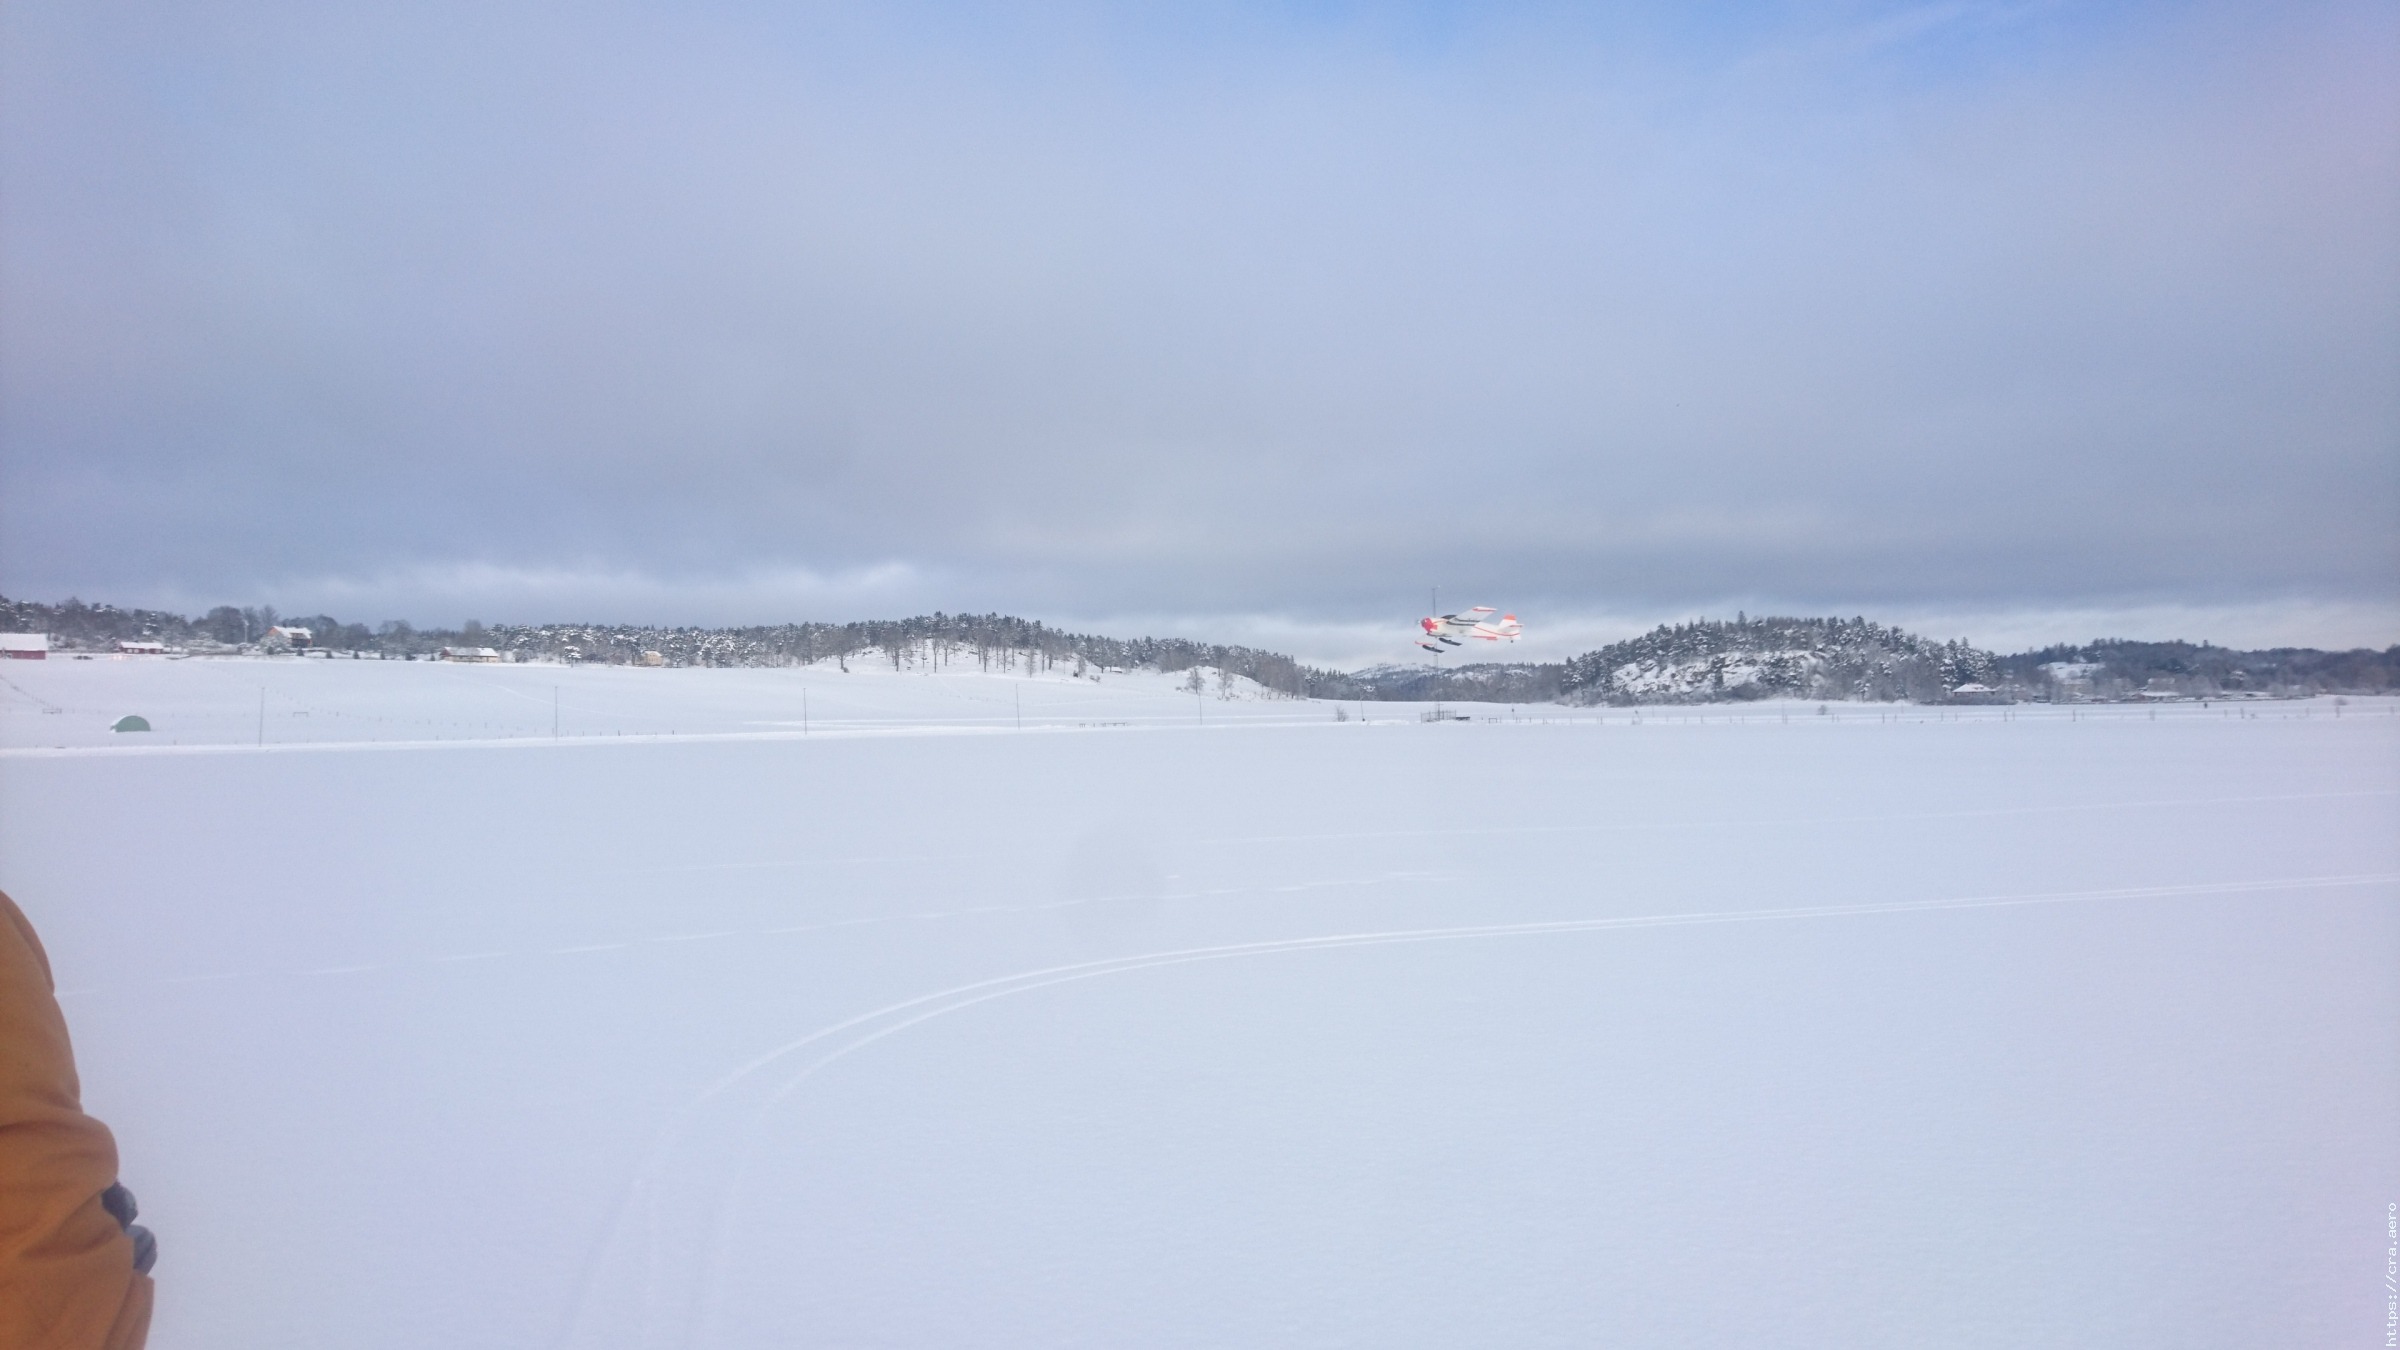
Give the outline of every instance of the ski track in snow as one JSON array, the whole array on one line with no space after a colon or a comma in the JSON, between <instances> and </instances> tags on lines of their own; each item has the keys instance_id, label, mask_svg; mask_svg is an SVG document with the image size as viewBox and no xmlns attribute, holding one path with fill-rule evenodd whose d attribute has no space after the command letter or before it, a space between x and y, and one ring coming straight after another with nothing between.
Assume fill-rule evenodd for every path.
<instances>
[{"instance_id":1,"label":"ski track in snow","mask_svg":"<svg viewBox=\"0 0 2400 1350\"><path fill-rule=\"evenodd\" d=\"M1171 903L1249 894L1286 894L1383 884L1396 880L1442 880L1445 873L1386 873L1374 876L1268 886L1236 886L1154 894L1087 897L1030 904L997 904L686 934L664 934L607 942L555 946L524 952L493 951L427 956L402 961L349 963L299 969L210 972L164 977L146 983L164 985L374 973L489 960L570 956L700 941L796 935L850 928L1000 914L1029 913L1139 901ZM1796 827L1987 818L2110 810L2169 809L2400 796L2400 790L2373 790L2107 802L1935 812L1547 826L1502 826L1443 829L1236 836L1196 840L1197 847L1434 836L1451 837L1627 832L1669 829ZM629 874L763 870L890 862L958 862L1001 856L996 849L960 853L892 855L751 863L671 865L627 870ZM141 985L103 982L58 989L55 996L65 998Z\"/></svg>"},{"instance_id":2,"label":"ski track in snow","mask_svg":"<svg viewBox=\"0 0 2400 1350\"><path fill-rule=\"evenodd\" d=\"M152 981L90 984L56 990L54 996L64 999L145 987L229 981L251 981L408 971L432 966L507 959L520 960L634 950L644 946L816 933L849 928L934 921L999 914L1034 914L1082 907L1141 902L1168 903L1257 894L1288 894L1385 884L1397 880L1421 881L1454 879L1440 873L1406 872L1275 886L1237 886L1155 894L1097 896L1024 904L995 904L755 928L721 929L698 933L652 935L636 939L547 947L527 952L485 951L421 957L402 961L356 963L313 967L211 972L164 977Z\"/></svg>"},{"instance_id":3,"label":"ski track in snow","mask_svg":"<svg viewBox=\"0 0 2400 1350\"><path fill-rule=\"evenodd\" d=\"M2398 872L1777 908L1694 912L1348 933L1160 951L1035 969L956 985L862 1012L799 1037L736 1067L701 1092L657 1138L648 1158L625 1190L586 1266L554 1347L573 1347L588 1322L589 1304L637 1211L654 1216L641 1226L641 1271L628 1281L643 1290L641 1344L651 1344L652 1327L680 1328L675 1345L705 1344L716 1268L722 1263L729 1224L772 1113L802 1087L830 1066L882 1040L969 1008L1054 987L1140 971L1258 957L1396 945L1684 927L2350 888L2400 884ZM710 1152L715 1178L669 1191L660 1180L678 1152L699 1152L706 1142L695 1138L712 1106L778 1062L856 1032L782 1077L761 1101L735 1108L737 1142ZM696 1239L672 1247L694 1255L691 1269L661 1270L666 1223L656 1217L657 1195L692 1195L707 1196L697 1227ZM661 1300L662 1284L681 1293Z\"/></svg>"}]
</instances>

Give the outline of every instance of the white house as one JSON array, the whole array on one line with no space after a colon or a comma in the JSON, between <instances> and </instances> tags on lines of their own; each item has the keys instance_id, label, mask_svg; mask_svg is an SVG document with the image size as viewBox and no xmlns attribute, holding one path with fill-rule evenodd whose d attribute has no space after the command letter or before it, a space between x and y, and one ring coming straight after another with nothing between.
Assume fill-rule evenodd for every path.
<instances>
[{"instance_id":1,"label":"white house","mask_svg":"<svg viewBox=\"0 0 2400 1350\"><path fill-rule=\"evenodd\" d=\"M487 647L443 647L437 653L436 660L466 663L499 663L504 659L498 650Z\"/></svg>"}]
</instances>

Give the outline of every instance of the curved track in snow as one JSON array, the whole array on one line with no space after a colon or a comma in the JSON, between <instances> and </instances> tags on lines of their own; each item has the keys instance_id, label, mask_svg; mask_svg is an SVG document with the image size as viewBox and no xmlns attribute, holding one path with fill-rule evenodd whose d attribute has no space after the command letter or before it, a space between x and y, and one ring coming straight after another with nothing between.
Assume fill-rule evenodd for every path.
<instances>
[{"instance_id":1,"label":"curved track in snow","mask_svg":"<svg viewBox=\"0 0 2400 1350\"><path fill-rule=\"evenodd\" d=\"M592 1306L602 1285L639 1291L633 1345L681 1346L706 1342L703 1333L730 1211L774 1110L829 1066L888 1038L966 1009L1053 987L1152 969L1298 953L1409 944L2016 907L2169 899L2400 884L2400 873L2371 873L1947 898L1368 931L1166 950L1034 969L955 985L875 1008L819 1028L744 1062L704 1089L662 1135L627 1190L588 1261L554 1346L587 1344L601 1323ZM768 1070L797 1060L797 1066L758 1087ZM611 1340L629 1331L622 1319L607 1322Z\"/></svg>"}]
</instances>

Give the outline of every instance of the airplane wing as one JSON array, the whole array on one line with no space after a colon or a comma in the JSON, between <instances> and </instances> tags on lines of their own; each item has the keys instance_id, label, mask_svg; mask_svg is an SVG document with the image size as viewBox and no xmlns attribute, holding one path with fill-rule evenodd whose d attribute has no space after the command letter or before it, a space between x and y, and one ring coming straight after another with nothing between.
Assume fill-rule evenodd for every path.
<instances>
[{"instance_id":1,"label":"airplane wing","mask_svg":"<svg viewBox=\"0 0 2400 1350\"><path fill-rule=\"evenodd\" d=\"M1520 632L1515 615L1500 615L1493 607L1479 606L1465 611L1426 617L1419 621L1418 647L1437 654L1464 646L1468 640L1515 641Z\"/></svg>"}]
</instances>

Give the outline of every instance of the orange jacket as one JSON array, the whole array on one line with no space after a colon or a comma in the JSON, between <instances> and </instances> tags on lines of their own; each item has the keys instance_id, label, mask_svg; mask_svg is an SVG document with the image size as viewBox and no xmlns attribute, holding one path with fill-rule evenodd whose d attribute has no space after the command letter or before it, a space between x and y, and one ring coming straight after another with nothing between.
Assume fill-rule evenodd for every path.
<instances>
[{"instance_id":1,"label":"orange jacket","mask_svg":"<svg viewBox=\"0 0 2400 1350\"><path fill-rule=\"evenodd\" d=\"M152 1305L152 1280L134 1269L134 1243L100 1200L117 1175L116 1148L107 1127L83 1113L67 1030L56 1000L46 955L29 923L6 894L0 894L0 1350L139 1350L146 1338Z\"/></svg>"}]
</instances>

